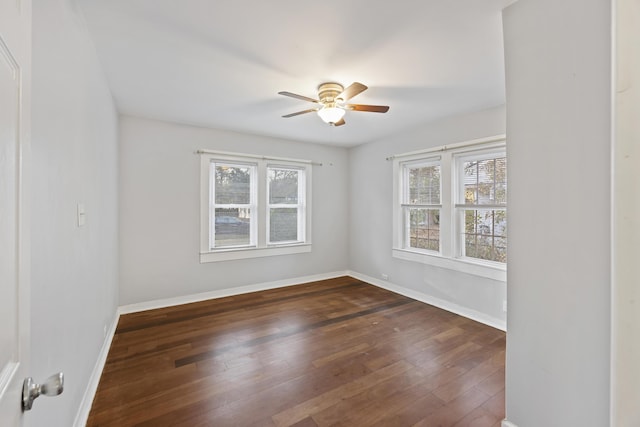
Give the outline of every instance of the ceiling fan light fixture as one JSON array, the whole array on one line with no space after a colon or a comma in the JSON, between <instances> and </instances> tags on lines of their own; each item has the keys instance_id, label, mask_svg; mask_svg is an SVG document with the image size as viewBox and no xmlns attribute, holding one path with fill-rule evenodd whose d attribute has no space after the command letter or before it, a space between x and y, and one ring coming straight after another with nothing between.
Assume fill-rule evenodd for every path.
<instances>
[{"instance_id":1,"label":"ceiling fan light fixture","mask_svg":"<svg viewBox=\"0 0 640 427\"><path fill-rule=\"evenodd\" d=\"M317 111L318 116L327 124L334 124L338 122L342 119L345 114L345 110L341 108L334 106L326 106Z\"/></svg>"},{"instance_id":2,"label":"ceiling fan light fixture","mask_svg":"<svg viewBox=\"0 0 640 427\"><path fill-rule=\"evenodd\" d=\"M318 86L318 99L311 98L293 93L284 91L278 92L278 94L317 104L315 107L281 116L287 118L309 113L315 111L324 122L332 126L341 126L345 125L344 117L346 110L368 112L385 113L389 110L389 106L354 104L344 104L350 99L367 89L367 86L361 83L355 82L345 89L342 85L337 83L327 82Z\"/></svg>"}]
</instances>

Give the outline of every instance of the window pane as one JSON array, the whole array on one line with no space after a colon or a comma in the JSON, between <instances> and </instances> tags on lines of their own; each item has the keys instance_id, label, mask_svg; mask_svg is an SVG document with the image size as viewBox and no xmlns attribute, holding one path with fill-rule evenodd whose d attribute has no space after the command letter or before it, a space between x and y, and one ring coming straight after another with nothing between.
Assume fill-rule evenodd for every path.
<instances>
[{"instance_id":1,"label":"window pane","mask_svg":"<svg viewBox=\"0 0 640 427\"><path fill-rule=\"evenodd\" d=\"M464 210L464 226L465 256L499 262L506 262L507 251L506 238L507 230L506 211L502 210Z\"/></svg>"},{"instance_id":2,"label":"window pane","mask_svg":"<svg viewBox=\"0 0 640 427\"><path fill-rule=\"evenodd\" d=\"M215 204L249 204L251 200L251 175L252 167L246 166L216 164L215 169Z\"/></svg>"},{"instance_id":3,"label":"window pane","mask_svg":"<svg viewBox=\"0 0 640 427\"><path fill-rule=\"evenodd\" d=\"M298 208L272 208L270 211L270 232L269 241L273 243L291 241L298 241Z\"/></svg>"},{"instance_id":4,"label":"window pane","mask_svg":"<svg viewBox=\"0 0 640 427\"><path fill-rule=\"evenodd\" d=\"M407 202L410 204L440 204L440 165L432 165L434 166L413 167L409 167L409 199Z\"/></svg>"},{"instance_id":5,"label":"window pane","mask_svg":"<svg viewBox=\"0 0 640 427\"><path fill-rule=\"evenodd\" d=\"M463 167L464 174L463 179L464 195L466 204L499 204L506 203L507 182L506 169L506 157L500 157L498 158L469 161L464 162Z\"/></svg>"},{"instance_id":6,"label":"window pane","mask_svg":"<svg viewBox=\"0 0 640 427\"><path fill-rule=\"evenodd\" d=\"M269 204L298 204L298 179L300 171L283 169L269 168L268 172L269 184Z\"/></svg>"},{"instance_id":7,"label":"window pane","mask_svg":"<svg viewBox=\"0 0 640 427\"><path fill-rule=\"evenodd\" d=\"M407 242L409 247L414 248L431 250L435 251L439 251L440 231L439 225L440 209L424 209L408 208L408 214L409 242Z\"/></svg>"},{"instance_id":8,"label":"window pane","mask_svg":"<svg viewBox=\"0 0 640 427\"><path fill-rule=\"evenodd\" d=\"M214 246L218 248L228 246L250 245L250 209L234 208L229 209L223 208L215 208L215 239Z\"/></svg>"}]
</instances>

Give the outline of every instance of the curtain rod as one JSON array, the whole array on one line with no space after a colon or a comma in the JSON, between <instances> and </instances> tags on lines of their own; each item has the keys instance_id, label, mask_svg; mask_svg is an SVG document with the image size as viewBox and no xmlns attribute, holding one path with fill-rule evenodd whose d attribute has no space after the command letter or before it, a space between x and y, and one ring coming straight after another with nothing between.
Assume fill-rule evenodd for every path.
<instances>
[{"instance_id":1,"label":"curtain rod","mask_svg":"<svg viewBox=\"0 0 640 427\"><path fill-rule=\"evenodd\" d=\"M415 155L439 152L469 147L477 145L484 143L496 142L505 140L506 138L505 134L502 134L489 137L477 139L474 140L451 144L438 147L414 151L400 154L396 154L385 158L389 161L399 158L407 157Z\"/></svg>"},{"instance_id":2,"label":"curtain rod","mask_svg":"<svg viewBox=\"0 0 640 427\"><path fill-rule=\"evenodd\" d=\"M200 149L195 152L195 154L209 154L231 156L245 157L259 159L263 160L284 161L303 163L312 165L323 166L323 163L308 160L278 157L264 156L241 153L221 151L208 150Z\"/></svg>"}]
</instances>

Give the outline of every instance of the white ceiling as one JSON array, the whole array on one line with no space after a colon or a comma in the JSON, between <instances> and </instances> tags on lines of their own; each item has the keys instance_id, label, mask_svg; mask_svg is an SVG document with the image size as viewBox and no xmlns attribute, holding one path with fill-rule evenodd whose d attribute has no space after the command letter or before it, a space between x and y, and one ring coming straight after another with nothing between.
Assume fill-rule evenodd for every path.
<instances>
[{"instance_id":1,"label":"white ceiling","mask_svg":"<svg viewBox=\"0 0 640 427\"><path fill-rule=\"evenodd\" d=\"M514 0L321 0L79 0L119 111L123 113L177 122L296 140L343 146L353 146L387 136L438 118L491 107L505 103L501 10ZM387 114L349 111L345 117L347 125L333 128L325 124L313 113L285 119L281 115L314 107L310 103L278 95L278 91L288 91L315 98L318 84L333 80L346 86L355 81L364 83L369 89L351 100L352 103L390 105Z\"/></svg>"}]
</instances>

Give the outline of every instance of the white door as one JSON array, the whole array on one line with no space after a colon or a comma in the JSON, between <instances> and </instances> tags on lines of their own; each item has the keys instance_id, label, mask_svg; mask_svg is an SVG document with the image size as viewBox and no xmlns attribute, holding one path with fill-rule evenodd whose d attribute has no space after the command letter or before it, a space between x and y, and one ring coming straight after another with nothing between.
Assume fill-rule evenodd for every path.
<instances>
[{"instance_id":1,"label":"white door","mask_svg":"<svg viewBox=\"0 0 640 427\"><path fill-rule=\"evenodd\" d=\"M30 112L31 0L0 0L0 425L10 427L22 425L21 397L23 380L27 375L26 365L29 359L28 347L29 337L29 263L29 231L27 205L28 197L25 179L29 158Z\"/></svg>"}]
</instances>

